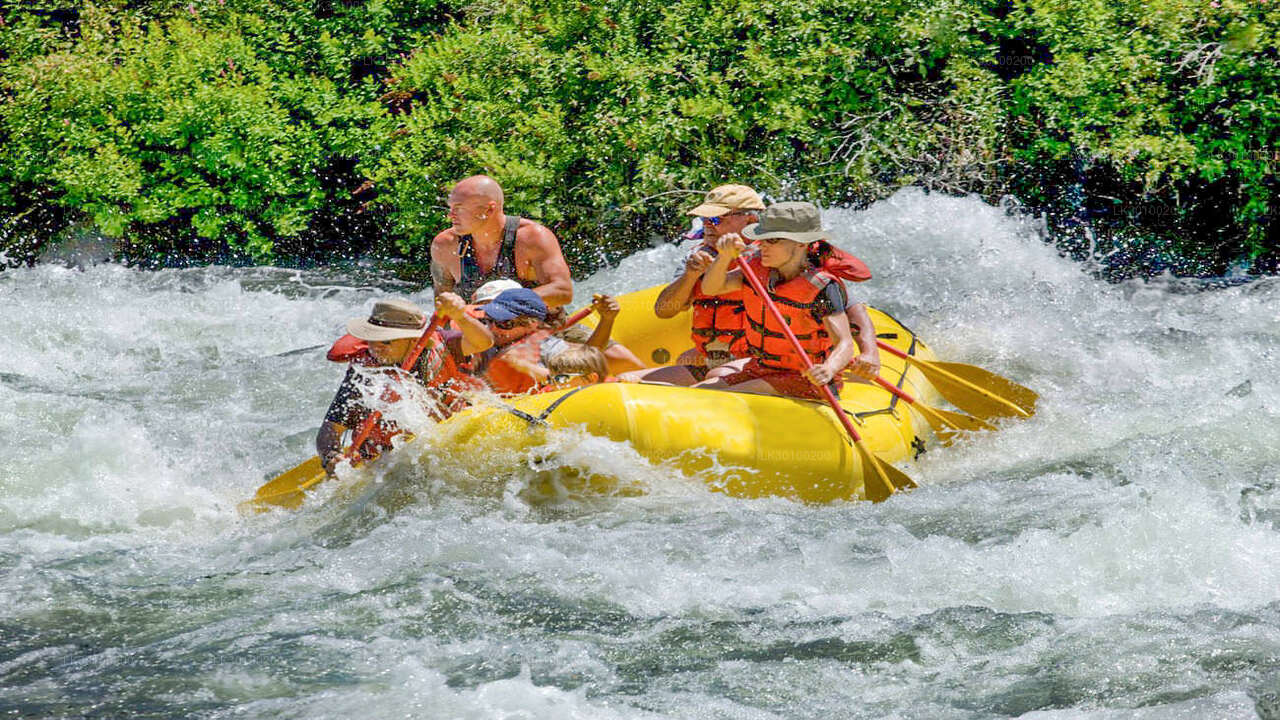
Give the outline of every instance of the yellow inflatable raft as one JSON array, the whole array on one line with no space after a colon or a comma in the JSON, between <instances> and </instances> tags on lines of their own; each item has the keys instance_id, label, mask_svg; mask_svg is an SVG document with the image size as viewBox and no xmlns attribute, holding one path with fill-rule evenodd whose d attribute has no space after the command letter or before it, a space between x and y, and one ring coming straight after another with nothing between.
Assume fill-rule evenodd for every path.
<instances>
[{"instance_id":1,"label":"yellow inflatable raft","mask_svg":"<svg viewBox=\"0 0 1280 720\"><path fill-rule=\"evenodd\" d=\"M522 449L542 445L546 429L579 427L592 434L630 443L643 456L705 480L713 488L740 497L784 496L812 503L865 497L862 462L843 427L826 404L788 398L648 384L610 382L510 399L465 410L442 423L435 441L457 447ZM867 448L887 463L911 459L921 448L929 427L918 428L907 405L879 386L847 382L841 395L842 407L852 416ZM689 347L690 313L663 321L651 312L659 287L624 296L613 336L653 366L669 364ZM923 401L933 403L937 396L918 370L888 353L882 353L882 377ZM912 332L883 312L870 311L880 339L924 360L934 357Z\"/></svg>"}]
</instances>

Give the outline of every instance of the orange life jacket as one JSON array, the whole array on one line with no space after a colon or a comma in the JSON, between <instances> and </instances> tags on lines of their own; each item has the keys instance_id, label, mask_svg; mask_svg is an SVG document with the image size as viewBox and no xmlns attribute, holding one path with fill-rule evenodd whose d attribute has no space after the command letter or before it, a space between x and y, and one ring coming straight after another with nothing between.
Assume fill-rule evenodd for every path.
<instances>
[{"instance_id":1,"label":"orange life jacket","mask_svg":"<svg viewBox=\"0 0 1280 720\"><path fill-rule=\"evenodd\" d=\"M743 291L739 290L716 296L705 294L702 290L702 282L700 278L695 284L691 297L692 314L691 323L691 340L700 353L705 356L707 343L718 341L729 346L729 351L736 356L746 356L746 345L744 340ZM703 245L698 249L716 256L716 249Z\"/></svg>"},{"instance_id":2,"label":"orange life jacket","mask_svg":"<svg viewBox=\"0 0 1280 720\"><path fill-rule=\"evenodd\" d=\"M488 388L483 381L463 371L450 353L442 337L438 333L431 346L423 351L415 367L415 378L441 401L439 411L430 413L441 421L466 406L465 392ZM403 432L394 422L381 416L375 423L361 449L363 458L370 459L391 448L391 441L393 437ZM402 396L389 386L383 393L382 398L387 403L398 402ZM357 356L352 362L373 363L373 357L366 352L361 356Z\"/></svg>"},{"instance_id":3,"label":"orange life jacket","mask_svg":"<svg viewBox=\"0 0 1280 720\"><path fill-rule=\"evenodd\" d=\"M541 364L541 343L553 334L550 329L541 329L533 332L517 341L501 349L491 359L483 370L482 375L496 394L521 394L534 389L537 384L535 378L518 369L509 361L518 360L525 364L532 365Z\"/></svg>"},{"instance_id":4,"label":"orange life jacket","mask_svg":"<svg viewBox=\"0 0 1280 720\"><path fill-rule=\"evenodd\" d=\"M432 346L424 351L418 362L418 378L427 388L437 392L445 409L446 416L466 406L463 393L487 388L484 381L467 372L454 358L440 334L438 330Z\"/></svg>"},{"instance_id":5,"label":"orange life jacket","mask_svg":"<svg viewBox=\"0 0 1280 720\"><path fill-rule=\"evenodd\" d=\"M828 284L841 281L820 268L811 265L796 277L778 284L768 292L812 362L816 364L824 361L833 344L821 320L814 317L815 301ZM745 321L744 338L749 352L766 368L803 371L806 367L761 297L748 287L743 296ZM757 255L748 261L748 266L767 286L770 270Z\"/></svg>"}]
</instances>

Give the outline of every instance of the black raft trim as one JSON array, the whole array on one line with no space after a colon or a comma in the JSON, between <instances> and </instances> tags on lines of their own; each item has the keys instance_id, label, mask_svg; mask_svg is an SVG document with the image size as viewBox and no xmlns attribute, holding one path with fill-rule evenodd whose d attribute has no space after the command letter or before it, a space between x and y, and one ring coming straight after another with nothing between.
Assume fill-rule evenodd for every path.
<instances>
[{"instance_id":1,"label":"black raft trim","mask_svg":"<svg viewBox=\"0 0 1280 720\"><path fill-rule=\"evenodd\" d=\"M539 425L543 427L547 425L546 419L563 403L574 395L592 385L588 385L575 388L564 394L545 409L537 416L532 415L508 404L504 403L499 403L500 407L516 417L526 421L531 426Z\"/></svg>"}]
</instances>

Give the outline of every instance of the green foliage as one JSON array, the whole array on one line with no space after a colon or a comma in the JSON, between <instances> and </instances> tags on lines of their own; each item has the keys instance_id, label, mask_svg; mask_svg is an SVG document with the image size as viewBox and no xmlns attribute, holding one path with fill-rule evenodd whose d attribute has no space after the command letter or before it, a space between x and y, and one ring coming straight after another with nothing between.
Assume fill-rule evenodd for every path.
<instances>
[{"instance_id":1,"label":"green foliage","mask_svg":"<svg viewBox=\"0 0 1280 720\"><path fill-rule=\"evenodd\" d=\"M1038 62L1012 82L1012 113L1018 132L1012 141L1018 163L1034 170L1026 174L1033 182L1013 188L1024 196L1036 192L1030 185L1042 186L1054 163L1073 156L1119 177L1112 194L1129 199L1118 215L1119 224L1151 225L1174 236L1181 253L1212 259L1239 253L1254 256L1276 251L1275 184L1280 114L1280 63L1276 51L1276 30L1280 28L1280 9L1268 3L1186 0L1078 0L1068 3L1046 0L1019 3L1009 23L1018 35L1032 37L1051 53L1052 63ZM1141 217L1153 209L1164 209L1159 218Z\"/></svg>"},{"instance_id":2,"label":"green foliage","mask_svg":"<svg viewBox=\"0 0 1280 720\"><path fill-rule=\"evenodd\" d=\"M285 3L261 15L240 12L218 0L176 9L159 4L123 12L86 4L54 13L21 13L5 22L20 27L4 47L11 55L0 78L0 137L6 139L0 152L0 199L22 211L22 189L38 188L42 198L87 217L100 232L130 242L130 254L183 256L232 251L260 261L272 260L282 240L294 248L317 216L348 209L351 179L328 175L335 162L366 154L370 122L381 113L375 80L355 78L355 68L385 64L390 45L378 30L393 24L392 14L419 6L417 14L436 8L436 3L374 1L357 12L336 12L322 22L314 17L311 4ZM68 20L60 26L41 21L55 15ZM37 42L46 43L47 53L31 53ZM396 40L407 44L409 32L401 31Z\"/></svg>"},{"instance_id":3,"label":"green foliage","mask_svg":"<svg viewBox=\"0 0 1280 720\"><path fill-rule=\"evenodd\" d=\"M980 13L962 8L948 15L942 30L924 3L903 3L896 8L868 0L786 0L766 4L610 0L597 4L561 1L505 4L477 21L456 23L394 70L392 84L412 108L381 122L388 146L369 171L404 232L402 248L418 248L441 223L440 200L450 179L482 170L504 182L516 208L557 225L578 251L592 257L590 248L633 249L635 237L618 237L614 231L649 216L670 217L699 191L728 180L747 182L779 198L804 196L830 202L866 200L927 175L939 186L963 191L980 189L981 167L994 161L1000 124L996 76L967 57L944 66L937 59L942 35L947 52L976 55L966 33L982 21Z\"/></svg>"},{"instance_id":4,"label":"green foliage","mask_svg":"<svg viewBox=\"0 0 1280 720\"><path fill-rule=\"evenodd\" d=\"M1110 238L1197 260L1209 272L1237 257L1276 254L1276 183L1280 3L1228 0L784 0L761 4L726 0L486 0L463 6L428 0L158 0L99 5L62 0L0 2L0 212L17 218L52 207L129 241L141 254L234 250L266 262L285 253L386 250L421 259L430 237L444 225L443 197L451 180L485 171L504 183L512 210L550 223L579 267L671 234L697 193L723 181L747 182L779 199L805 197L825 203L865 203L912 183L951 193L1013 194L1062 222L1085 220Z\"/></svg>"}]
</instances>

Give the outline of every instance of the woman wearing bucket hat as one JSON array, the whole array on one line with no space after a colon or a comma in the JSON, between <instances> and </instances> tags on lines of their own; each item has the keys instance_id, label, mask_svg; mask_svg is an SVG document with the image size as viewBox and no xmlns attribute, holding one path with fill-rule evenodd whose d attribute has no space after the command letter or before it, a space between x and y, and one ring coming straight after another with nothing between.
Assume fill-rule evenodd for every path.
<instances>
[{"instance_id":1,"label":"woman wearing bucket hat","mask_svg":"<svg viewBox=\"0 0 1280 720\"><path fill-rule=\"evenodd\" d=\"M368 317L351 319L347 324L349 335L365 343L368 348L354 358L327 412L316 438L317 452L328 472L342 456L342 438L347 429L358 426L370 412L365 401L374 380L371 369L393 369L403 361L427 328L428 316L414 303L399 298L376 301ZM435 330L431 344L418 358L411 376L429 390L438 402L431 411L439 419L462 407L462 392L482 388L484 384L459 369L466 357L486 350L494 343L493 335L483 323L467 314L462 297L446 292L436 297L436 312L451 319L459 330ZM398 432L392 422L382 419L359 451L368 459L390 447L390 438Z\"/></svg>"},{"instance_id":2,"label":"woman wearing bucket hat","mask_svg":"<svg viewBox=\"0 0 1280 720\"><path fill-rule=\"evenodd\" d=\"M732 236L721 237L717 248L719 253L703 278L702 289L712 295L742 291L745 322L744 339L751 357L738 371L700 383L698 387L790 396L818 400L824 399L820 386L834 383L838 389L841 373L853 357L854 344L846 311L848 299L841 277L822 266L822 251L830 258L829 234L822 228L820 210L806 202L785 202L772 205L763 212L759 222L743 228L742 236L758 242L759 252L745 264L761 280L813 364L808 370L763 300L744 279L741 270L729 270L732 263L747 247L742 239ZM841 273L851 277L869 277L869 272L851 256L839 258L851 266Z\"/></svg>"}]
</instances>

